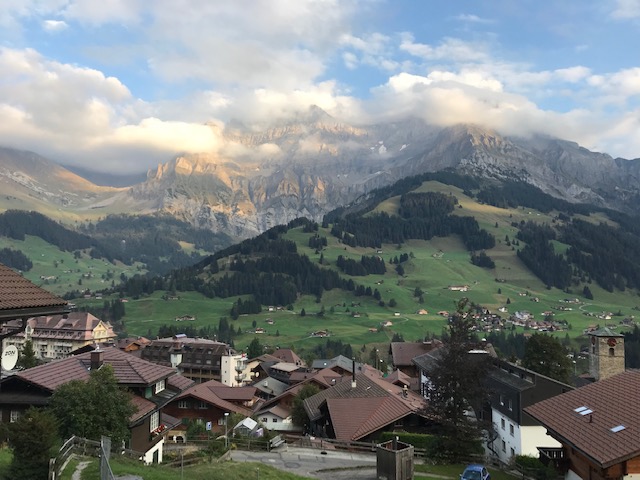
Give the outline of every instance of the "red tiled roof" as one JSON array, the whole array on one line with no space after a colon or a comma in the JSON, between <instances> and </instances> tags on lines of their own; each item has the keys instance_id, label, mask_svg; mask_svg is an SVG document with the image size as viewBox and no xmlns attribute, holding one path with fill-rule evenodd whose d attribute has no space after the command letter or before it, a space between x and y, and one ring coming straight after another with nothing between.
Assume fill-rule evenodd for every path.
<instances>
[{"instance_id":1,"label":"red tiled roof","mask_svg":"<svg viewBox=\"0 0 640 480\"><path fill-rule=\"evenodd\" d=\"M10 316L12 311L19 311L31 309L39 309L50 308L55 311L64 311L67 305L66 301L37 286L7 266L0 264L0 316Z\"/></svg>"},{"instance_id":2,"label":"red tiled roof","mask_svg":"<svg viewBox=\"0 0 640 480\"><path fill-rule=\"evenodd\" d=\"M640 455L640 405L638 401L640 394L640 370L628 370L628 371L546 400L525 408L525 412L542 423L553 437L557 438L561 443L569 444L605 468L636 456ZM582 415L575 410L584 406L593 412ZM626 427L616 433L610 429L621 425Z\"/></svg>"},{"instance_id":3,"label":"red tiled roof","mask_svg":"<svg viewBox=\"0 0 640 480\"><path fill-rule=\"evenodd\" d=\"M123 386L148 386L173 375L177 376L174 369L158 365L139 358L122 351L115 347L103 349L103 363L111 365L118 383ZM27 381L52 391L59 386L72 380L88 380L90 372L91 357L92 351L82 354L35 367L20 372L16 375Z\"/></svg>"}]
</instances>

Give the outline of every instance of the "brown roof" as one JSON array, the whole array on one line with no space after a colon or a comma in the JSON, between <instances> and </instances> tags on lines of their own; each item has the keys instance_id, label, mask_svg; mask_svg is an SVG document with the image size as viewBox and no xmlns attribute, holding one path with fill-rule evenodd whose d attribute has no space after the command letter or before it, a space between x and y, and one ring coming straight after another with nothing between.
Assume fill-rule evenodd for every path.
<instances>
[{"instance_id":1,"label":"brown roof","mask_svg":"<svg viewBox=\"0 0 640 480\"><path fill-rule=\"evenodd\" d=\"M279 349L270 354L273 356L284 362L288 363L292 363L297 365L304 366L305 362L291 349Z\"/></svg>"},{"instance_id":2,"label":"brown roof","mask_svg":"<svg viewBox=\"0 0 640 480\"><path fill-rule=\"evenodd\" d=\"M101 323L107 331L106 339L115 339L117 336L114 332L110 323L101 320L90 313L86 312L72 312L62 315L44 315L28 318L27 325L33 328L33 332L30 336L34 339L43 338L57 338L62 335L71 340L82 341L89 341L93 340L93 332ZM11 327L15 328L21 325L21 320L13 320L6 322L6 327ZM22 331L15 336L25 336Z\"/></svg>"},{"instance_id":3,"label":"brown roof","mask_svg":"<svg viewBox=\"0 0 640 480\"><path fill-rule=\"evenodd\" d=\"M0 318L19 318L50 313L63 313L68 310L66 301L37 286L7 266L0 264Z\"/></svg>"},{"instance_id":4,"label":"brown roof","mask_svg":"<svg viewBox=\"0 0 640 480\"><path fill-rule=\"evenodd\" d=\"M181 393L173 402L187 398L194 398L213 405L223 410L231 412L238 413L248 416L251 416L251 410L247 408L240 406L220 397L214 392L220 389L216 380L195 385ZM229 387L225 386L225 388L241 390L246 387Z\"/></svg>"},{"instance_id":5,"label":"brown roof","mask_svg":"<svg viewBox=\"0 0 640 480\"><path fill-rule=\"evenodd\" d=\"M525 408L525 412L541 422L553 437L586 455L605 468L640 455L640 404L637 400L640 393L640 370L628 370L628 371L546 400ZM622 430L615 432L611 430L619 426L625 426Z\"/></svg>"},{"instance_id":6,"label":"brown roof","mask_svg":"<svg viewBox=\"0 0 640 480\"><path fill-rule=\"evenodd\" d=\"M392 357L392 362L395 367L408 366L413 367L412 359L423 354L424 354L441 345L441 342L436 340L429 342L392 342L390 345L390 349Z\"/></svg>"},{"instance_id":7,"label":"brown roof","mask_svg":"<svg viewBox=\"0 0 640 480\"><path fill-rule=\"evenodd\" d=\"M147 386L176 374L174 369L146 361L122 351L115 347L102 350L104 363L111 365L118 383L123 386ZM35 367L19 372L17 376L31 383L52 391L57 387L72 380L89 380L92 351L82 354Z\"/></svg>"},{"instance_id":8,"label":"brown roof","mask_svg":"<svg viewBox=\"0 0 640 480\"><path fill-rule=\"evenodd\" d=\"M425 406L425 400L421 396L385 381L375 369L362 369L362 374L357 375L355 389L349 381L345 381L304 400L304 406L311 420L317 420L322 417L321 406L326 403L336 439L347 441L360 439L412 413L419 413Z\"/></svg>"},{"instance_id":9,"label":"brown roof","mask_svg":"<svg viewBox=\"0 0 640 480\"><path fill-rule=\"evenodd\" d=\"M414 411L406 404L398 401L392 397L382 397L368 398L327 398L327 405L331 418L336 439L342 441L355 441L368 435L391 423L408 415Z\"/></svg>"}]
</instances>

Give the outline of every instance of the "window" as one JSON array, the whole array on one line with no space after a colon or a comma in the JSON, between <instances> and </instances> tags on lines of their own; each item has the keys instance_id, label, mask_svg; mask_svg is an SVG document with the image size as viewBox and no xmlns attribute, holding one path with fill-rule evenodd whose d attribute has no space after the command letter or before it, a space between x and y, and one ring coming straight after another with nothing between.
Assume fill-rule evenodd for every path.
<instances>
[{"instance_id":1,"label":"window","mask_svg":"<svg viewBox=\"0 0 640 480\"><path fill-rule=\"evenodd\" d=\"M10 413L10 422L13 423L17 421L20 416L20 412L17 410L11 410Z\"/></svg>"},{"instance_id":2,"label":"window","mask_svg":"<svg viewBox=\"0 0 640 480\"><path fill-rule=\"evenodd\" d=\"M227 417L220 417L217 422L218 426L224 426L225 424L225 418Z\"/></svg>"},{"instance_id":3,"label":"window","mask_svg":"<svg viewBox=\"0 0 640 480\"><path fill-rule=\"evenodd\" d=\"M275 423L279 420L278 419L274 417L273 419L272 417L272 422Z\"/></svg>"},{"instance_id":4,"label":"window","mask_svg":"<svg viewBox=\"0 0 640 480\"><path fill-rule=\"evenodd\" d=\"M615 356L615 351L613 347L609 348L609 356Z\"/></svg>"},{"instance_id":5,"label":"window","mask_svg":"<svg viewBox=\"0 0 640 480\"><path fill-rule=\"evenodd\" d=\"M505 427L505 420L503 419L501 419L501 427L504 431Z\"/></svg>"},{"instance_id":6,"label":"window","mask_svg":"<svg viewBox=\"0 0 640 480\"><path fill-rule=\"evenodd\" d=\"M156 394L164 390L165 388L165 381L164 379L155 383L154 393L156 393Z\"/></svg>"},{"instance_id":7,"label":"window","mask_svg":"<svg viewBox=\"0 0 640 480\"><path fill-rule=\"evenodd\" d=\"M512 402L512 399L508 399L508 408L511 412L513 408Z\"/></svg>"},{"instance_id":8,"label":"window","mask_svg":"<svg viewBox=\"0 0 640 480\"><path fill-rule=\"evenodd\" d=\"M198 406L199 409L208 409L208 405L207 403L203 401L199 401Z\"/></svg>"},{"instance_id":9,"label":"window","mask_svg":"<svg viewBox=\"0 0 640 480\"><path fill-rule=\"evenodd\" d=\"M178 401L178 408L183 409L187 409L188 407L188 401L186 400L182 400Z\"/></svg>"},{"instance_id":10,"label":"window","mask_svg":"<svg viewBox=\"0 0 640 480\"><path fill-rule=\"evenodd\" d=\"M266 417L262 417L261 421L264 423L268 422L268 418Z\"/></svg>"},{"instance_id":11,"label":"window","mask_svg":"<svg viewBox=\"0 0 640 480\"><path fill-rule=\"evenodd\" d=\"M505 402L505 400L504 395L500 394L499 401L500 405L504 406Z\"/></svg>"},{"instance_id":12,"label":"window","mask_svg":"<svg viewBox=\"0 0 640 480\"><path fill-rule=\"evenodd\" d=\"M510 435L513 436L514 436L514 425L512 424L510 424Z\"/></svg>"},{"instance_id":13,"label":"window","mask_svg":"<svg viewBox=\"0 0 640 480\"><path fill-rule=\"evenodd\" d=\"M502 440L502 451L505 452L506 452L506 444L504 440Z\"/></svg>"},{"instance_id":14,"label":"window","mask_svg":"<svg viewBox=\"0 0 640 480\"><path fill-rule=\"evenodd\" d=\"M512 447L510 450L510 454L512 458L513 457L515 456L515 451Z\"/></svg>"},{"instance_id":15,"label":"window","mask_svg":"<svg viewBox=\"0 0 640 480\"><path fill-rule=\"evenodd\" d=\"M159 424L159 413L160 412L157 411L153 412L150 418L150 431L152 432L158 428Z\"/></svg>"}]
</instances>

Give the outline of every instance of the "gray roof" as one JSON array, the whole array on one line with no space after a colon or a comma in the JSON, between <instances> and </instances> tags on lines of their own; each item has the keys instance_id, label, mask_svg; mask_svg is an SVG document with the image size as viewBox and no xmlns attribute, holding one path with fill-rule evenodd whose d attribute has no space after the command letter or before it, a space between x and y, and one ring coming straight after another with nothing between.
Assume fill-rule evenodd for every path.
<instances>
[{"instance_id":1,"label":"gray roof","mask_svg":"<svg viewBox=\"0 0 640 480\"><path fill-rule=\"evenodd\" d=\"M312 365L312 369L317 369L332 368L337 366L349 372L353 373L353 360L348 358L342 354L331 359L323 359L315 360ZM358 368L362 365L356 361L356 368Z\"/></svg>"},{"instance_id":2,"label":"gray roof","mask_svg":"<svg viewBox=\"0 0 640 480\"><path fill-rule=\"evenodd\" d=\"M609 327L603 327L599 329L594 331L588 332L588 335L600 337L623 337L624 335L612 331Z\"/></svg>"},{"instance_id":3,"label":"gray roof","mask_svg":"<svg viewBox=\"0 0 640 480\"><path fill-rule=\"evenodd\" d=\"M286 390L290 386L285 383L270 377L268 377L257 382L252 385L254 387L258 390L262 392L266 393L270 395L277 396Z\"/></svg>"}]
</instances>

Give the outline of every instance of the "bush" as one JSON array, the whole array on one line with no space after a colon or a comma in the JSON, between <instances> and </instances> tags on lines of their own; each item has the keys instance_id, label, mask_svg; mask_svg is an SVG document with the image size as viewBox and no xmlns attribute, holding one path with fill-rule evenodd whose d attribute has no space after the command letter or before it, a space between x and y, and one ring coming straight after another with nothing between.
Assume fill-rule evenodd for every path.
<instances>
[{"instance_id":1,"label":"bush","mask_svg":"<svg viewBox=\"0 0 640 480\"><path fill-rule=\"evenodd\" d=\"M524 455L516 455L514 463L517 469L527 476L535 478L537 480L551 480L557 478L558 474L551 464L545 466L538 458Z\"/></svg>"}]
</instances>

